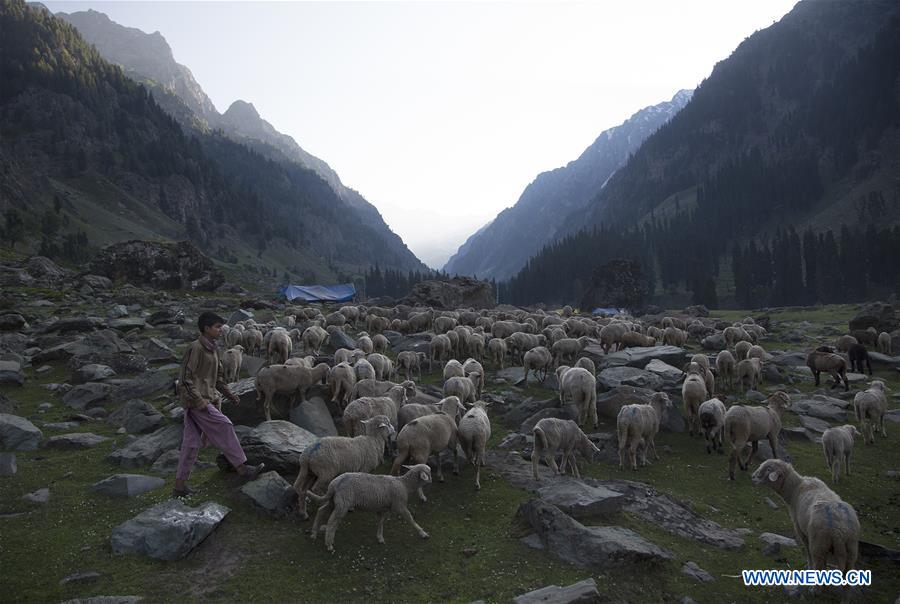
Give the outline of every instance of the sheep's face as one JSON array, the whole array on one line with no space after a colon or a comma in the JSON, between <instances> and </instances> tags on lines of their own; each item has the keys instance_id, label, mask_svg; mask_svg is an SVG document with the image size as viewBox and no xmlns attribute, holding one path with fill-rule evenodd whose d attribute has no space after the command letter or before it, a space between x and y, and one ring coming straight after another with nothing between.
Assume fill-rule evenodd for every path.
<instances>
[{"instance_id":1,"label":"sheep's face","mask_svg":"<svg viewBox=\"0 0 900 604\"><path fill-rule=\"evenodd\" d=\"M761 486L766 485L780 493L787 475L787 471L790 466L781 460L771 459L762 463L751 476L751 481L754 485Z\"/></svg>"},{"instance_id":2,"label":"sheep's face","mask_svg":"<svg viewBox=\"0 0 900 604\"><path fill-rule=\"evenodd\" d=\"M589 438L584 434L578 444L579 453L586 459L593 462L594 455L600 452L600 449L589 440Z\"/></svg>"},{"instance_id":3,"label":"sheep's face","mask_svg":"<svg viewBox=\"0 0 900 604\"><path fill-rule=\"evenodd\" d=\"M849 425L848 423L847 427L851 437L854 441L856 437L861 437L862 435L861 433L855 425Z\"/></svg>"}]
</instances>

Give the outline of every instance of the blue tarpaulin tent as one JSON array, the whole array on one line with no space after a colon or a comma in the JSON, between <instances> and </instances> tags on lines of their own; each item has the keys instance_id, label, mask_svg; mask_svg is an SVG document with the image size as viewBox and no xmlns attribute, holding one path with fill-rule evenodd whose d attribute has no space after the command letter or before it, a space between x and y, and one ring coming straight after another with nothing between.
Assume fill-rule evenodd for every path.
<instances>
[{"instance_id":1,"label":"blue tarpaulin tent","mask_svg":"<svg viewBox=\"0 0 900 604\"><path fill-rule=\"evenodd\" d=\"M327 286L319 285L300 286L302 285L287 285L282 288L280 293L286 297L289 302L299 298L307 302L347 302L352 301L356 294L355 286L351 283Z\"/></svg>"},{"instance_id":2,"label":"blue tarpaulin tent","mask_svg":"<svg viewBox=\"0 0 900 604\"><path fill-rule=\"evenodd\" d=\"M622 310L615 308L606 308L598 307L593 310L592 313L595 316L599 316L610 317L619 314Z\"/></svg>"}]
</instances>

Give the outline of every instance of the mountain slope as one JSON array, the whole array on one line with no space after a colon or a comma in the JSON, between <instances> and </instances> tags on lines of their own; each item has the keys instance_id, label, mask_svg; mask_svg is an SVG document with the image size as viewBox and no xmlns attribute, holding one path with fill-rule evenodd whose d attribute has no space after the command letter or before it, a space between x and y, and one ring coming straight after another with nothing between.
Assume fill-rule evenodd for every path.
<instances>
[{"instance_id":1,"label":"mountain slope","mask_svg":"<svg viewBox=\"0 0 900 604\"><path fill-rule=\"evenodd\" d=\"M644 140L681 110L690 99L693 91L681 90L669 101L640 110L620 125L605 131L578 158L564 167L540 174L525 190L515 205L501 212L488 226L484 227L470 237L444 267L445 272L491 278L507 278L519 270L541 247L557 238L565 219L570 213L581 211L603 186L614 172L621 167Z\"/></svg>"}]
</instances>

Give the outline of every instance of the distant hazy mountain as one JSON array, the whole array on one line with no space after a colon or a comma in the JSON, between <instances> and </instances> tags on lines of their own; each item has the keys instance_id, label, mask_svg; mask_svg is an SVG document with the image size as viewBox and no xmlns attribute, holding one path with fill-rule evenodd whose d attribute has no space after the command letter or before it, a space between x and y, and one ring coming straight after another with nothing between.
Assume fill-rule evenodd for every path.
<instances>
[{"instance_id":1,"label":"distant hazy mountain","mask_svg":"<svg viewBox=\"0 0 900 604\"><path fill-rule=\"evenodd\" d=\"M616 170L625 164L629 156L652 134L684 107L691 98L692 91L682 89L669 101L642 109L620 125L605 131L578 158L564 167L540 174L524 191L516 204L500 213L493 221L469 237L443 268L450 274L470 275L475 274L481 278L505 279L514 274L542 247L557 238L565 220L569 214L585 207L598 193Z\"/></svg>"}]
</instances>

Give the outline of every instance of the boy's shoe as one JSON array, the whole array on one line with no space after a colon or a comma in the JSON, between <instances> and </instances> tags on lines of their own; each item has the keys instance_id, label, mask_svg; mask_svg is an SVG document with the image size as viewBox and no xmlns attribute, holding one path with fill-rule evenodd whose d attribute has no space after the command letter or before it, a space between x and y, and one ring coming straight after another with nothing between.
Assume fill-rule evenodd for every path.
<instances>
[{"instance_id":1,"label":"boy's shoe","mask_svg":"<svg viewBox=\"0 0 900 604\"><path fill-rule=\"evenodd\" d=\"M259 463L258 465L252 466L247 466L248 471L241 476L242 482L248 482L256 479L261 473L265 467L265 463Z\"/></svg>"},{"instance_id":2,"label":"boy's shoe","mask_svg":"<svg viewBox=\"0 0 900 604\"><path fill-rule=\"evenodd\" d=\"M172 498L185 498L197 493L197 491L189 486L185 486L185 488L181 489L173 488L172 493Z\"/></svg>"}]
</instances>

